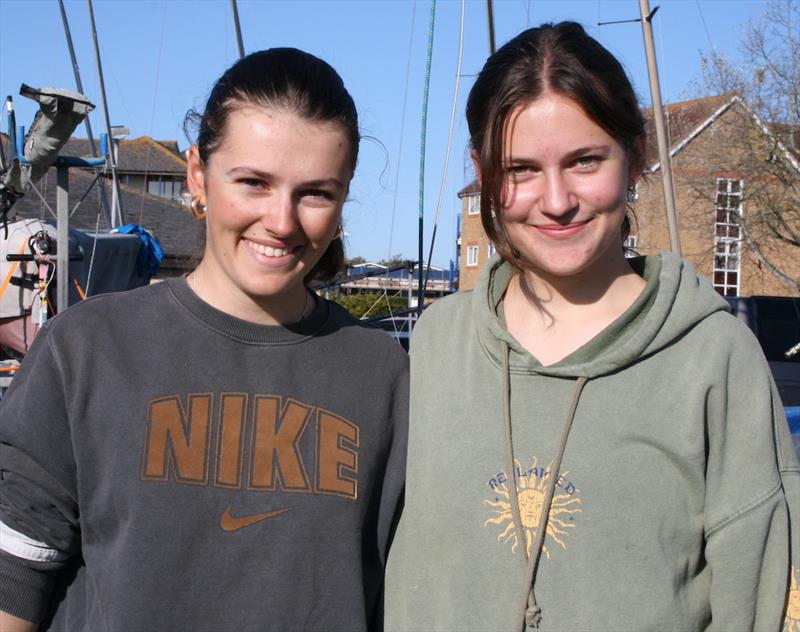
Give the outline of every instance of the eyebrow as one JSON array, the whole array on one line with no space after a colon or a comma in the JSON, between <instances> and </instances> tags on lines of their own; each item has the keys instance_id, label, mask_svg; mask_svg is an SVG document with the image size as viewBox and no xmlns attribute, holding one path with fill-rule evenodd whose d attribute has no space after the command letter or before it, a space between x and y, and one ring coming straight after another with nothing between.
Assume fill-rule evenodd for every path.
<instances>
[{"instance_id":1,"label":"eyebrow","mask_svg":"<svg viewBox=\"0 0 800 632\"><path fill-rule=\"evenodd\" d=\"M565 161L569 161L581 156L593 153L601 153L605 155L609 155L611 148L609 144L597 144L595 145L589 145L580 147L569 152L564 157ZM511 156L507 163L508 165L525 164L536 161L528 157L518 156Z\"/></svg>"},{"instance_id":2,"label":"eyebrow","mask_svg":"<svg viewBox=\"0 0 800 632\"><path fill-rule=\"evenodd\" d=\"M273 174L252 167L242 166L236 166L227 171L227 175L231 176L242 175L251 175L266 180L274 180ZM303 182L301 186L306 187L320 187L329 186L341 190L345 188L344 184L336 178L322 178Z\"/></svg>"}]
</instances>

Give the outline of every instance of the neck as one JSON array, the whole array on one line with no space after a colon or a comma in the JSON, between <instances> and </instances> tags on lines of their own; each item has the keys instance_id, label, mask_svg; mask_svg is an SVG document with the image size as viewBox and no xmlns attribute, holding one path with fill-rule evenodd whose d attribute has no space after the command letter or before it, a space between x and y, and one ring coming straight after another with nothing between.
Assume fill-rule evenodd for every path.
<instances>
[{"instance_id":1,"label":"neck","mask_svg":"<svg viewBox=\"0 0 800 632\"><path fill-rule=\"evenodd\" d=\"M608 312L617 316L628 308L645 286L644 280L635 273L623 256L610 261L596 264L579 274L567 277L548 275L536 270L525 269L512 279L507 296L518 310L532 311L539 314L545 324L550 325L560 322L584 321Z\"/></svg>"},{"instance_id":2,"label":"neck","mask_svg":"<svg viewBox=\"0 0 800 632\"><path fill-rule=\"evenodd\" d=\"M252 296L232 286L231 281L216 282L200 262L199 266L187 276L187 282L198 297L215 308L239 319L262 325L286 325L303 319L313 308L314 301L306 287L300 284L274 296Z\"/></svg>"}]
</instances>

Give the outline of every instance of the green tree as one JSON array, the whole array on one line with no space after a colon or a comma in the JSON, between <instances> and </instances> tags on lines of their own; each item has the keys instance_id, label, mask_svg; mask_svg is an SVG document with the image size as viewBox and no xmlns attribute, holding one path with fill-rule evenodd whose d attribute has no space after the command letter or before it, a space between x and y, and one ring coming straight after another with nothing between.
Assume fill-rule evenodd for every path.
<instances>
[{"instance_id":1,"label":"green tree","mask_svg":"<svg viewBox=\"0 0 800 632\"><path fill-rule=\"evenodd\" d=\"M357 318L371 318L383 316L388 316L397 311L407 308L407 298L399 296L389 296L384 293L372 293L345 295L333 295L328 298L333 301L341 305L352 315Z\"/></svg>"},{"instance_id":2,"label":"green tree","mask_svg":"<svg viewBox=\"0 0 800 632\"><path fill-rule=\"evenodd\" d=\"M381 265L391 268L404 265L406 261L401 253L393 255L387 260L383 259L378 262Z\"/></svg>"}]
</instances>

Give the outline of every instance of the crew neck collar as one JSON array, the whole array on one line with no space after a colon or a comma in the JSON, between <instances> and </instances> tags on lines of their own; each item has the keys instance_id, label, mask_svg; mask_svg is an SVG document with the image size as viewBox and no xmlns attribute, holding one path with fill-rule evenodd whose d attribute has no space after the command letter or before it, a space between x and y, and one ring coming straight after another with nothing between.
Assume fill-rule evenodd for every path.
<instances>
[{"instance_id":1,"label":"crew neck collar","mask_svg":"<svg viewBox=\"0 0 800 632\"><path fill-rule=\"evenodd\" d=\"M219 334L250 344L292 344L300 342L312 336L319 331L328 319L329 309L326 301L316 297L313 310L305 317L297 322L285 325L261 325L237 318L210 305L197 296L189 286L185 275L165 281L173 296L188 315Z\"/></svg>"}]
</instances>

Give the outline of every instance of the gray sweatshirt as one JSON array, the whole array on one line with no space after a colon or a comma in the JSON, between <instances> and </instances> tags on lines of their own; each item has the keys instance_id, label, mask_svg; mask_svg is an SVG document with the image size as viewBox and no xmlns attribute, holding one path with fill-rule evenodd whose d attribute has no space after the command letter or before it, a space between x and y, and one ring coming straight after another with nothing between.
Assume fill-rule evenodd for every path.
<instances>
[{"instance_id":1,"label":"gray sweatshirt","mask_svg":"<svg viewBox=\"0 0 800 632\"><path fill-rule=\"evenodd\" d=\"M546 631L780 630L784 622L789 632L800 630L800 597L797 587L800 472L776 390L757 341L743 325L727 313L725 302L686 264L669 254L634 262L648 286L629 310L591 341L555 365L543 366L506 331L498 307L514 269L496 260L486 270L475 290L439 301L426 312L415 331L411 349L412 394L406 505L389 558L386 585L386 630L520 631L524 628ZM530 560L540 556L531 581ZM795 560L790 584L790 554ZM552 501L545 498L552 482Z\"/></svg>"},{"instance_id":2,"label":"gray sweatshirt","mask_svg":"<svg viewBox=\"0 0 800 632\"><path fill-rule=\"evenodd\" d=\"M0 546L0 609L63 630L124 631L157 630L365 630L378 618L386 549L402 489L406 438L407 360L402 348L380 331L363 327L338 307L320 299L311 316L291 327L261 327L231 317L200 301L180 278L130 292L94 298L59 315L42 330L0 407L0 521L5 529Z\"/></svg>"}]
</instances>

